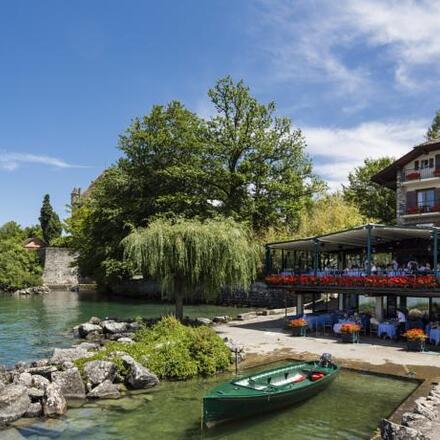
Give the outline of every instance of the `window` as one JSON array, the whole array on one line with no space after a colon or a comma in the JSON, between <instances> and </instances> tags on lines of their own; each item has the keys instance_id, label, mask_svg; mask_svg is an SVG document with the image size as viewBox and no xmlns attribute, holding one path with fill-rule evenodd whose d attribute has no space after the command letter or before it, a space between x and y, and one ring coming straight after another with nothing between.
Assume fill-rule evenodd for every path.
<instances>
[{"instance_id":1,"label":"window","mask_svg":"<svg viewBox=\"0 0 440 440\"><path fill-rule=\"evenodd\" d=\"M417 170L419 169L419 162L417 159L414 163L414 169Z\"/></svg>"},{"instance_id":2,"label":"window","mask_svg":"<svg viewBox=\"0 0 440 440\"><path fill-rule=\"evenodd\" d=\"M429 168L429 161L428 159L424 159L420 161L420 168L423 169Z\"/></svg>"},{"instance_id":3,"label":"window","mask_svg":"<svg viewBox=\"0 0 440 440\"><path fill-rule=\"evenodd\" d=\"M434 206L435 193L434 189L426 189L428 190L423 190L417 191L417 207L420 209L424 210L424 209L428 210Z\"/></svg>"},{"instance_id":4,"label":"window","mask_svg":"<svg viewBox=\"0 0 440 440\"><path fill-rule=\"evenodd\" d=\"M429 160L429 168L433 168L434 166L434 160L435 159L431 158Z\"/></svg>"}]
</instances>

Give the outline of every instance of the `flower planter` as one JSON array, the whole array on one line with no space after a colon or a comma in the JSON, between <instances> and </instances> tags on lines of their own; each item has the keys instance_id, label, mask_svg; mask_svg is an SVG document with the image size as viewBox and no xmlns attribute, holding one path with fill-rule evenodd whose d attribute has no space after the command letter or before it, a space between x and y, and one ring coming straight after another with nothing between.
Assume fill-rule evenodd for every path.
<instances>
[{"instance_id":1,"label":"flower planter","mask_svg":"<svg viewBox=\"0 0 440 440\"><path fill-rule=\"evenodd\" d=\"M418 172L413 172L406 175L406 180L411 180L420 179L420 173Z\"/></svg>"},{"instance_id":2,"label":"flower planter","mask_svg":"<svg viewBox=\"0 0 440 440\"><path fill-rule=\"evenodd\" d=\"M341 333L341 341L347 343L359 343L360 338L358 332L354 332L352 333Z\"/></svg>"},{"instance_id":3,"label":"flower planter","mask_svg":"<svg viewBox=\"0 0 440 440\"><path fill-rule=\"evenodd\" d=\"M419 352L424 351L425 341L419 340L413 341L407 340L406 345L407 347L407 351L414 351Z\"/></svg>"},{"instance_id":4,"label":"flower planter","mask_svg":"<svg viewBox=\"0 0 440 440\"><path fill-rule=\"evenodd\" d=\"M292 336L306 336L306 326L302 326L300 327L292 327Z\"/></svg>"}]
</instances>

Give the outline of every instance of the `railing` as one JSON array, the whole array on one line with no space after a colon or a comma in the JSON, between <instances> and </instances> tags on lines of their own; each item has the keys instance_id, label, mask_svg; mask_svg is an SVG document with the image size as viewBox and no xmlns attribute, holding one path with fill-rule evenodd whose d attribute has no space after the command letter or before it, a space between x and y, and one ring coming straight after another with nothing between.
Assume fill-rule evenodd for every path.
<instances>
[{"instance_id":1,"label":"railing","mask_svg":"<svg viewBox=\"0 0 440 440\"><path fill-rule=\"evenodd\" d=\"M382 275L366 275L356 276L334 275L271 275L266 277L265 281L268 286L299 286L313 288L321 287L332 288L362 288L385 289L389 288L420 289L440 289L440 280L439 273L432 273L396 275L391 273Z\"/></svg>"},{"instance_id":2,"label":"railing","mask_svg":"<svg viewBox=\"0 0 440 440\"><path fill-rule=\"evenodd\" d=\"M416 203L416 206L406 207L405 210L405 214L419 214L423 213L440 212L440 199L434 199L434 200L419 202Z\"/></svg>"},{"instance_id":3,"label":"railing","mask_svg":"<svg viewBox=\"0 0 440 440\"><path fill-rule=\"evenodd\" d=\"M405 170L401 172L401 178L402 182L412 181L417 180L428 179L426 178L440 177L440 168L435 168L427 168L411 169Z\"/></svg>"}]
</instances>

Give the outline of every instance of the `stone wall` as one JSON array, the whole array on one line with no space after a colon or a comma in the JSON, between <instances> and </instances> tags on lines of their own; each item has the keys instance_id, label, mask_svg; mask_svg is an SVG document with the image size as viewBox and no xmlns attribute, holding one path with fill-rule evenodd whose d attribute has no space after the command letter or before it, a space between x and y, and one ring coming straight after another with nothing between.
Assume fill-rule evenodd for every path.
<instances>
[{"instance_id":1,"label":"stone wall","mask_svg":"<svg viewBox=\"0 0 440 440\"><path fill-rule=\"evenodd\" d=\"M254 307L283 308L287 302L288 307L296 306L296 295L288 293L284 290L268 289L264 283L256 281L248 292L243 290L231 292L225 289L214 302L218 304L229 305L238 305ZM161 298L160 286L156 282L149 280L137 279L133 280L125 281L111 287L111 293L122 296L141 298L148 300L157 300ZM199 295L195 294L194 303L203 302L203 296L201 291Z\"/></svg>"},{"instance_id":2,"label":"stone wall","mask_svg":"<svg viewBox=\"0 0 440 440\"><path fill-rule=\"evenodd\" d=\"M44 265L43 278L44 285L53 286L70 286L78 284L78 276L76 268L73 267L75 256L68 248L62 248L48 247L41 250L41 257Z\"/></svg>"}]
</instances>

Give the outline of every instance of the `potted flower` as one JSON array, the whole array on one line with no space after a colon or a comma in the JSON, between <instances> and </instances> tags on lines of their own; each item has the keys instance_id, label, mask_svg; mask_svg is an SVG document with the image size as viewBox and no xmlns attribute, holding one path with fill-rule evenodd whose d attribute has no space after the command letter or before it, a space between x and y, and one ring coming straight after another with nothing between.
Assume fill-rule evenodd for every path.
<instances>
[{"instance_id":1,"label":"potted flower","mask_svg":"<svg viewBox=\"0 0 440 440\"><path fill-rule=\"evenodd\" d=\"M295 336L305 336L306 334L307 321L303 318L298 318L296 319L290 320L289 325L289 326L292 330L292 335Z\"/></svg>"},{"instance_id":2,"label":"potted flower","mask_svg":"<svg viewBox=\"0 0 440 440\"><path fill-rule=\"evenodd\" d=\"M419 179L420 177L420 173L416 171L412 171L414 172L411 172L406 175L406 179L408 180L412 180Z\"/></svg>"},{"instance_id":3,"label":"potted flower","mask_svg":"<svg viewBox=\"0 0 440 440\"><path fill-rule=\"evenodd\" d=\"M403 335L406 339L407 349L409 351L424 351L425 340L427 339L427 336L422 328L414 328L406 331Z\"/></svg>"},{"instance_id":4,"label":"potted flower","mask_svg":"<svg viewBox=\"0 0 440 440\"><path fill-rule=\"evenodd\" d=\"M342 325L340 330L341 332L342 342L358 343L359 341L359 333L361 329L360 325L355 323L347 323Z\"/></svg>"}]
</instances>

